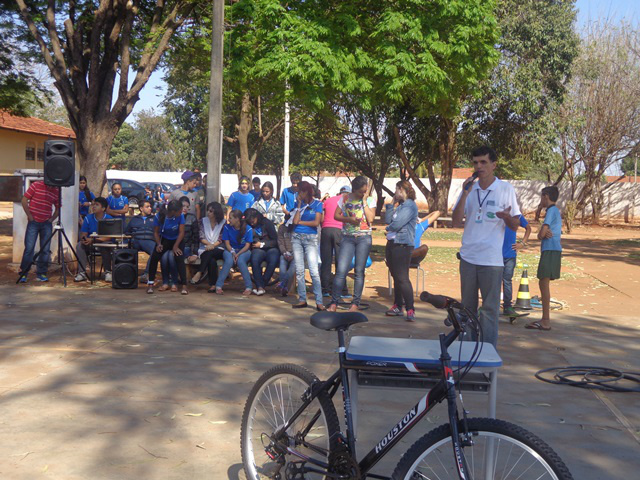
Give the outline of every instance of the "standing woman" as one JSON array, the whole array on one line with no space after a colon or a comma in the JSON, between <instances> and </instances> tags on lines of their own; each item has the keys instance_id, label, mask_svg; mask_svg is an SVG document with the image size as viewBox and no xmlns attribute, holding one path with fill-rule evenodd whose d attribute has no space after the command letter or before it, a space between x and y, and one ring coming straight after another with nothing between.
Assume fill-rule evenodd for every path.
<instances>
[{"instance_id":1,"label":"standing woman","mask_svg":"<svg viewBox=\"0 0 640 480\"><path fill-rule=\"evenodd\" d=\"M387 226L386 262L394 282L394 305L386 312L386 316L403 316L402 308L406 308L406 321L415 321L415 316L413 290L409 275L409 269L415 241L415 229L418 213L415 191L408 181L401 181L396 184L396 192L391 203L386 205L385 219Z\"/></svg>"},{"instance_id":2,"label":"standing woman","mask_svg":"<svg viewBox=\"0 0 640 480\"><path fill-rule=\"evenodd\" d=\"M346 281L346 277L355 256L354 268L355 276L353 299L349 311L358 311L363 290L366 264L372 246L371 225L375 217L374 202L371 197L366 198L368 187L368 180L363 176L357 176L352 183L352 192L345 198L340 198L334 213L334 219L342 224L342 236L339 253L337 260L337 269L332 288L332 300L328 310L335 312Z\"/></svg>"},{"instance_id":3,"label":"standing woman","mask_svg":"<svg viewBox=\"0 0 640 480\"><path fill-rule=\"evenodd\" d=\"M290 220L293 226L292 243L294 257L296 268L297 287L299 298L299 303L293 305L293 308L303 308L307 307L305 276L305 258L310 272L317 311L325 310L322 300L322 292L318 264L319 259L318 252L318 239L317 228L321 221L323 209L322 203L314 198L314 187L306 181L301 181L298 185L298 192L295 209Z\"/></svg>"},{"instance_id":4,"label":"standing woman","mask_svg":"<svg viewBox=\"0 0 640 480\"><path fill-rule=\"evenodd\" d=\"M243 176L240 178L238 190L232 193L228 199L227 204L230 208L230 211L239 210L241 214L254 203L255 199L254 195L249 191L250 187L250 180L247 176Z\"/></svg>"},{"instance_id":5,"label":"standing woman","mask_svg":"<svg viewBox=\"0 0 640 480\"><path fill-rule=\"evenodd\" d=\"M261 191L261 195L255 203L250 207L256 210L269 220L277 227L284 222L285 214L279 201L273 197L273 184L267 181L262 186Z\"/></svg>"},{"instance_id":6,"label":"standing woman","mask_svg":"<svg viewBox=\"0 0 640 480\"><path fill-rule=\"evenodd\" d=\"M198 251L201 261L198 272L192 278L191 283L195 284L200 281L205 271L208 272L209 293L215 293L215 284L218 278L218 270L217 261L223 259L224 248L222 238L222 230L226 222L224 216L224 212L221 204L217 202L212 202L207 205L206 212L206 216L201 219L199 232L201 245Z\"/></svg>"},{"instance_id":7,"label":"standing woman","mask_svg":"<svg viewBox=\"0 0 640 480\"><path fill-rule=\"evenodd\" d=\"M176 200L172 200L169 204L163 220L161 213L156 214L154 218L154 236L156 243L156 247L149 261L149 276L147 293L152 294L158 263L165 252L172 252L175 257L180 282L182 286L182 294L187 296L188 292L186 285L186 269L183 257L184 243L183 245L185 220L182 211L182 205L180 201ZM163 284L160 290L165 290L169 289L167 272L163 272Z\"/></svg>"},{"instance_id":8,"label":"standing woman","mask_svg":"<svg viewBox=\"0 0 640 480\"><path fill-rule=\"evenodd\" d=\"M82 225L84 218L91 212L89 211L93 201L96 197L90 190L87 183L87 178L84 176L79 176L79 224Z\"/></svg>"}]
</instances>

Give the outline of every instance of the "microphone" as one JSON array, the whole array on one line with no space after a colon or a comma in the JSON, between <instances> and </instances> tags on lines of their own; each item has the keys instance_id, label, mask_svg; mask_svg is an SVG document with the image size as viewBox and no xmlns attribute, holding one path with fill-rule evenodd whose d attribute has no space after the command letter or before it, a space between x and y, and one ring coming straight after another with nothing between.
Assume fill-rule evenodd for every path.
<instances>
[{"instance_id":1,"label":"microphone","mask_svg":"<svg viewBox=\"0 0 640 480\"><path fill-rule=\"evenodd\" d=\"M478 176L479 175L477 171L474 171L472 174L472 178L471 182L470 182L466 185L464 189L465 191L468 190Z\"/></svg>"},{"instance_id":2,"label":"microphone","mask_svg":"<svg viewBox=\"0 0 640 480\"><path fill-rule=\"evenodd\" d=\"M433 295L426 291L425 291L420 294L420 300L424 302L429 303L435 307L439 309L444 309L450 307L459 309L463 308L462 304L461 304L456 300L450 297L441 295Z\"/></svg>"}]
</instances>

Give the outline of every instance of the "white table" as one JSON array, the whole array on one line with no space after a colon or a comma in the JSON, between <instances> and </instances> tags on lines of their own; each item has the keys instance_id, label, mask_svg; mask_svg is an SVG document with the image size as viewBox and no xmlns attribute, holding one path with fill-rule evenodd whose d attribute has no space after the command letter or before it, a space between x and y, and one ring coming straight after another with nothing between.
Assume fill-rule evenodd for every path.
<instances>
[{"instance_id":1,"label":"white table","mask_svg":"<svg viewBox=\"0 0 640 480\"><path fill-rule=\"evenodd\" d=\"M406 384L410 384L413 377L417 382L426 375L417 372L415 364L433 366L433 372L440 372L440 357L441 353L439 340L432 340L358 336L352 337L346 353L347 360L395 363L404 364L407 369ZM491 343L482 343L482 351L470 373L488 375L488 381L479 383L464 379L460 383L461 388L469 387L471 391L486 393L488 397L488 417L495 418L496 412L497 386L497 370L502 364L502 360ZM357 414L358 388L407 388L397 383L397 376L389 376L390 385L370 385L359 383L359 376L362 372L350 369L349 373L350 395L352 408L354 436L357 432ZM454 342L448 349L451 360L451 365L454 371L457 367L467 365L475 347L475 342L466 341L464 342ZM376 377L383 378L385 373L379 374L375 373Z\"/></svg>"}]
</instances>

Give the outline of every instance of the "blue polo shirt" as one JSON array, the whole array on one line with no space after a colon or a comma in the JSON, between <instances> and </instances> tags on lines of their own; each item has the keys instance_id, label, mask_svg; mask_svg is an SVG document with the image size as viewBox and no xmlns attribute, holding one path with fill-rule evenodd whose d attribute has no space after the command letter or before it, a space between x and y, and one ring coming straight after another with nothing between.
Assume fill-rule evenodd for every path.
<instances>
[{"instance_id":1,"label":"blue polo shirt","mask_svg":"<svg viewBox=\"0 0 640 480\"><path fill-rule=\"evenodd\" d=\"M316 213L322 213L323 209L323 204L319 201L314 199L309 205L302 203L301 208L303 212L300 217L300 221L314 221L316 217ZM297 224L294 228L294 233L309 234L317 234L317 227L313 227Z\"/></svg>"},{"instance_id":2,"label":"blue polo shirt","mask_svg":"<svg viewBox=\"0 0 640 480\"><path fill-rule=\"evenodd\" d=\"M251 205L256 201L252 193L248 193L244 194L239 191L234 191L230 196L228 200L227 204L231 209L235 209L239 210L244 213L246 209L251 207Z\"/></svg>"},{"instance_id":3,"label":"blue polo shirt","mask_svg":"<svg viewBox=\"0 0 640 480\"><path fill-rule=\"evenodd\" d=\"M291 188L292 187L288 187L283 190L280 199L280 204L286 207L287 211L291 212L295 207L298 192L293 192Z\"/></svg>"},{"instance_id":4,"label":"blue polo shirt","mask_svg":"<svg viewBox=\"0 0 640 480\"><path fill-rule=\"evenodd\" d=\"M94 233L97 233L99 220L95 216L95 214L88 214L84 219L81 228L81 232L84 232L90 235ZM104 214L103 219L109 219L114 218L108 214Z\"/></svg>"},{"instance_id":5,"label":"blue polo shirt","mask_svg":"<svg viewBox=\"0 0 640 480\"><path fill-rule=\"evenodd\" d=\"M115 210L121 210L129 205L128 198L122 195L116 198L112 195L109 195L106 200L110 209ZM126 215L115 215L114 218L120 218L125 219Z\"/></svg>"},{"instance_id":6,"label":"blue polo shirt","mask_svg":"<svg viewBox=\"0 0 640 480\"><path fill-rule=\"evenodd\" d=\"M252 191L248 192L252 194L254 198L254 202L259 200L261 196L261 190L256 191L254 190L250 190Z\"/></svg>"},{"instance_id":7,"label":"blue polo shirt","mask_svg":"<svg viewBox=\"0 0 640 480\"><path fill-rule=\"evenodd\" d=\"M84 191L80 191L79 194L79 215L83 216L83 217L89 214L89 208L91 208L87 206L83 206L82 204L87 202L91 202L96 198L94 194L90 191L90 197L92 198L87 199L87 197Z\"/></svg>"},{"instance_id":8,"label":"blue polo shirt","mask_svg":"<svg viewBox=\"0 0 640 480\"><path fill-rule=\"evenodd\" d=\"M154 227L161 227L160 232L161 237L173 241L177 240L179 233L179 226L185 224L185 219L183 214L172 218L165 216L164 222L161 226L160 221L159 214L154 215Z\"/></svg>"},{"instance_id":9,"label":"blue polo shirt","mask_svg":"<svg viewBox=\"0 0 640 480\"><path fill-rule=\"evenodd\" d=\"M246 230L244 235L240 241L238 241L238 237L240 233L240 231L236 229L228 223L226 223L223 228L222 235L222 241L229 241L230 244L233 250L238 251L243 248L246 243L253 243L253 231L251 227L247 225Z\"/></svg>"},{"instance_id":10,"label":"blue polo shirt","mask_svg":"<svg viewBox=\"0 0 640 480\"><path fill-rule=\"evenodd\" d=\"M516 232L508 227L506 227L505 230L503 245L502 252L503 250L503 258L515 258L517 255L517 251L513 250L513 246L516 242ZM520 215L520 227L524 228L529 224L523 215Z\"/></svg>"},{"instance_id":11,"label":"blue polo shirt","mask_svg":"<svg viewBox=\"0 0 640 480\"><path fill-rule=\"evenodd\" d=\"M559 209L554 205L547 208L543 225L548 225L554 237L541 239L541 251L562 251L561 242L561 237L562 221Z\"/></svg>"},{"instance_id":12,"label":"blue polo shirt","mask_svg":"<svg viewBox=\"0 0 640 480\"><path fill-rule=\"evenodd\" d=\"M428 220L423 221L425 222L419 222L421 223L416 222L415 241L414 249L420 248L421 244L421 237L428 228L429 224Z\"/></svg>"}]
</instances>

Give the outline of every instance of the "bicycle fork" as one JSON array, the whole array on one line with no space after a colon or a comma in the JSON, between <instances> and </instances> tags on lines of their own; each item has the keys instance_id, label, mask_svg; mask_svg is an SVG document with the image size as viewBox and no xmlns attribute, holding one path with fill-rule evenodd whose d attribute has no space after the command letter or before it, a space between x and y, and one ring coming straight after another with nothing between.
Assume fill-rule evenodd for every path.
<instances>
[{"instance_id":1,"label":"bicycle fork","mask_svg":"<svg viewBox=\"0 0 640 480\"><path fill-rule=\"evenodd\" d=\"M453 452L460 480L472 480L464 453L461 447L471 445L470 437L466 435L464 441L461 442L460 435L458 429L458 413L456 399L455 381L451 364L451 358L447 350L446 343L446 336L440 333L441 354L440 359L443 369L443 374L446 384L448 413L451 433Z\"/></svg>"}]
</instances>

